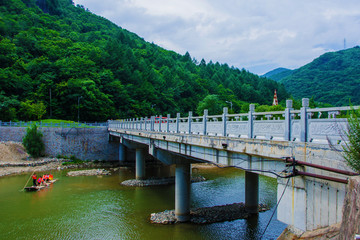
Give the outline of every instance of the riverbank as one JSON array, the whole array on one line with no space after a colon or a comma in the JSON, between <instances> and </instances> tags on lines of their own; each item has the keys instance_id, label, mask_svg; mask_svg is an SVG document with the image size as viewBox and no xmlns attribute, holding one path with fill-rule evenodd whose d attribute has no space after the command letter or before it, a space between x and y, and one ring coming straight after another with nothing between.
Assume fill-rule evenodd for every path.
<instances>
[{"instance_id":1,"label":"riverbank","mask_svg":"<svg viewBox=\"0 0 360 240\"><path fill-rule=\"evenodd\" d=\"M33 159L27 154L25 149L21 143L15 142L0 142L0 177L21 174L25 173L40 172L44 172L56 170L70 169L81 168L113 168L119 166L119 162L97 162L93 161L85 162L77 164L69 164L63 165L64 162L68 162L68 159L58 158L46 158L48 157Z\"/></svg>"}]
</instances>

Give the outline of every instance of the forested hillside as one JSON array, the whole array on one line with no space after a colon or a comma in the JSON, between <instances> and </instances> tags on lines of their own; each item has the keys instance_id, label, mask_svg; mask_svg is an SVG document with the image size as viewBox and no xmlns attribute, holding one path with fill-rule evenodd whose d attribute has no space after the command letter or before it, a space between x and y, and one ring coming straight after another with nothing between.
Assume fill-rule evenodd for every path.
<instances>
[{"instance_id":1,"label":"forested hillside","mask_svg":"<svg viewBox=\"0 0 360 240\"><path fill-rule=\"evenodd\" d=\"M135 34L119 27L107 20L91 13L82 6L74 6L72 0L0 0L0 121L17 120L31 120L43 118L56 118L76 120L79 109L81 121L100 121L112 118L135 117L169 113L173 115L177 112L185 114L189 111L196 111L200 105L205 106L207 98L214 100L213 105L230 107L226 101L232 102L234 112L247 111L248 103L271 104L274 90L277 89L278 95L280 101L289 97L284 87L276 82L227 65L202 60L198 62L187 53L183 55L163 49L152 43L146 42Z\"/></svg>"},{"instance_id":2,"label":"forested hillside","mask_svg":"<svg viewBox=\"0 0 360 240\"><path fill-rule=\"evenodd\" d=\"M349 103L356 105L360 104L360 47L356 47L336 52L330 52L324 54L310 63L298 69L292 71L291 75L287 76L279 81L284 84L289 92L296 98L313 97L315 101L319 102L328 103L337 106L349 105Z\"/></svg>"}]
</instances>

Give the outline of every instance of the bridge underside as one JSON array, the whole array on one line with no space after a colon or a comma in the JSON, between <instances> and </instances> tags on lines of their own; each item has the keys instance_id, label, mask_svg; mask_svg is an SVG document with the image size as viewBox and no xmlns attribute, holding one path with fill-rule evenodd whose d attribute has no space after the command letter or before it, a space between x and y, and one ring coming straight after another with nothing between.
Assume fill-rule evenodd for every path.
<instances>
[{"instance_id":1,"label":"bridge underside","mask_svg":"<svg viewBox=\"0 0 360 240\"><path fill-rule=\"evenodd\" d=\"M176 164L176 204L177 217L181 220L186 221L190 206L189 199L190 163L205 162L241 168L248 172L246 176L247 182L246 186L247 202L249 209L258 204L258 174L274 177L287 175L283 171L288 168L282 158L291 156L298 160L327 166L339 169L347 169L340 155L326 145L322 144L252 139L242 139L227 137L179 134L159 132L148 132L139 130L109 129L110 136L119 137L121 145L146 152L168 165ZM283 222L303 231L325 227L340 221L342 216L342 205L345 193L345 185L340 183L332 182L306 177L296 177L289 180L278 178L278 200L282 194L282 199L278 208L278 219ZM308 172L324 174L324 171L304 167L300 169ZM339 177L333 173L327 173L327 175ZM141 159L140 151L136 158Z\"/></svg>"}]
</instances>

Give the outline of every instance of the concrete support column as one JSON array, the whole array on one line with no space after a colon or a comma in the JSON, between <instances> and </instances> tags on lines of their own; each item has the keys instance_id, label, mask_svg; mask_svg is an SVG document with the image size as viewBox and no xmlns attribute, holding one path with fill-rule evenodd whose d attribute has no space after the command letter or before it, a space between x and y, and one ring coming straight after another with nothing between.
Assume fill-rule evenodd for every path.
<instances>
[{"instance_id":1,"label":"concrete support column","mask_svg":"<svg viewBox=\"0 0 360 240\"><path fill-rule=\"evenodd\" d=\"M203 121L203 135L207 135L207 122L208 110L206 109L204 110Z\"/></svg>"},{"instance_id":2,"label":"concrete support column","mask_svg":"<svg viewBox=\"0 0 360 240\"><path fill-rule=\"evenodd\" d=\"M223 108L222 122L223 126L222 127L222 132L223 136L227 136L227 120L228 108L226 107Z\"/></svg>"},{"instance_id":3,"label":"concrete support column","mask_svg":"<svg viewBox=\"0 0 360 240\"><path fill-rule=\"evenodd\" d=\"M247 212L252 213L258 213L259 195L259 178L258 174L251 172L247 172L246 170L245 175L245 207Z\"/></svg>"},{"instance_id":4,"label":"concrete support column","mask_svg":"<svg viewBox=\"0 0 360 240\"><path fill-rule=\"evenodd\" d=\"M291 121L292 121L291 117L291 113L293 101L291 100L286 100L286 104L285 115L285 125L284 140L289 141L291 141Z\"/></svg>"},{"instance_id":5,"label":"concrete support column","mask_svg":"<svg viewBox=\"0 0 360 240\"><path fill-rule=\"evenodd\" d=\"M300 141L303 142L307 142L308 140L308 117L307 110L309 106L309 99L307 98L303 98L302 101L302 107L300 110L301 119L300 122L301 129L300 134Z\"/></svg>"},{"instance_id":6,"label":"concrete support column","mask_svg":"<svg viewBox=\"0 0 360 240\"><path fill-rule=\"evenodd\" d=\"M126 149L124 145L120 143L119 146L119 159L120 163L124 163L126 160Z\"/></svg>"},{"instance_id":7,"label":"concrete support column","mask_svg":"<svg viewBox=\"0 0 360 240\"><path fill-rule=\"evenodd\" d=\"M175 177L175 216L178 222L185 222L189 220L190 218L190 171L191 173L190 167L190 163L183 163L179 164L176 164Z\"/></svg>"},{"instance_id":8,"label":"concrete support column","mask_svg":"<svg viewBox=\"0 0 360 240\"><path fill-rule=\"evenodd\" d=\"M139 180L145 179L145 151L142 149L136 149L136 179Z\"/></svg>"},{"instance_id":9,"label":"concrete support column","mask_svg":"<svg viewBox=\"0 0 360 240\"><path fill-rule=\"evenodd\" d=\"M249 108L248 119L248 138L253 138L253 114L255 111L255 104L250 104Z\"/></svg>"}]
</instances>

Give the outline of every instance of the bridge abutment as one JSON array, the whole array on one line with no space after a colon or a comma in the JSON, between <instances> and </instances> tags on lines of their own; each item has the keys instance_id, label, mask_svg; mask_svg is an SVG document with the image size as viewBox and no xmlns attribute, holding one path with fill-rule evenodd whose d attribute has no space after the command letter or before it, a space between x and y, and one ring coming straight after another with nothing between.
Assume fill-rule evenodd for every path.
<instances>
[{"instance_id":1,"label":"bridge abutment","mask_svg":"<svg viewBox=\"0 0 360 240\"><path fill-rule=\"evenodd\" d=\"M259 175L255 173L251 172L245 172L245 207L247 212L252 213L258 213L259 195Z\"/></svg>"},{"instance_id":2,"label":"bridge abutment","mask_svg":"<svg viewBox=\"0 0 360 240\"><path fill-rule=\"evenodd\" d=\"M191 170L190 172L191 167L189 162L184 162L180 163L176 163L175 177L175 214L177 221L181 222L185 222L190 220L190 176Z\"/></svg>"}]
</instances>

